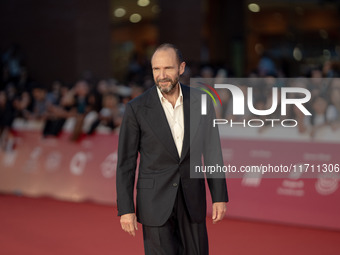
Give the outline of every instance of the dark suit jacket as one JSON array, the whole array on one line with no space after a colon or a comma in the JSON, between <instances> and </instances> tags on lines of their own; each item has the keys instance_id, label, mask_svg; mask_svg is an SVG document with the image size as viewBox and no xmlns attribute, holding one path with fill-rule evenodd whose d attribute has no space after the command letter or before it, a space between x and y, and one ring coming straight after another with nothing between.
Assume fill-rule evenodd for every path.
<instances>
[{"instance_id":1,"label":"dark suit jacket","mask_svg":"<svg viewBox=\"0 0 340 255\"><path fill-rule=\"evenodd\" d=\"M184 117L184 138L181 158L179 156L167 120L158 95L156 85L137 98L128 103L120 130L116 179L118 215L135 212L133 194L138 154L140 154L140 159L137 183L137 206L136 211L137 219L140 223L150 226L160 226L164 224L171 214L179 185L181 183L186 204L192 221L198 223L206 219L206 195L204 175L201 173L192 178L189 171L194 171L194 166L202 166L202 155L205 165L223 165L218 130L212 127L212 119L216 117L212 103L208 104L208 114L201 116L200 111L201 103L200 99L201 91L181 85L183 95ZM224 175L213 175L218 178L207 178L208 183L213 202L228 202L228 197L226 183Z\"/></svg>"}]
</instances>

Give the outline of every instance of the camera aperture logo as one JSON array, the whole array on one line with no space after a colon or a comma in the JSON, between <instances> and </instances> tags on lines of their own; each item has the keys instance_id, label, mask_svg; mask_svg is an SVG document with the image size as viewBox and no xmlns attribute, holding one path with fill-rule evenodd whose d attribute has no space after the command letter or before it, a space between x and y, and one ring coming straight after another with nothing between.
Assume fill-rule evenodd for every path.
<instances>
[{"instance_id":1,"label":"camera aperture logo","mask_svg":"<svg viewBox=\"0 0 340 255\"><path fill-rule=\"evenodd\" d=\"M245 116L245 106L248 107L249 112L256 116L264 116L261 118L244 119L240 121L236 121L225 119L213 119L213 126L224 125L243 127L259 128L265 125L272 127L279 123L283 127L295 127L299 124L297 120L290 118L264 118L273 114L278 108L280 105L280 113L281 117L287 116L287 109L288 105L292 105L296 107L306 116L310 116L312 115L307 109L304 104L308 103L312 97L310 91L305 88L295 87L272 87L271 96L272 101L270 109L256 109L253 100L253 87L247 87L246 99L243 91L238 86L231 84L215 84L213 87L205 83L199 82L199 84L204 85L205 88L200 87L198 88L206 93L201 95L201 115L207 115L207 94L211 97L216 107L218 105L213 94L217 97L221 106L223 105L220 97L216 89L226 89L231 94L232 100L232 114L236 116ZM298 97L292 98L288 96L292 94L300 96Z\"/></svg>"},{"instance_id":2,"label":"camera aperture logo","mask_svg":"<svg viewBox=\"0 0 340 255\"><path fill-rule=\"evenodd\" d=\"M221 106L222 106L222 101L218 93L214 88L207 84L200 82L199 83L199 84L203 85L207 88L202 88L200 87L199 89L205 92L211 97L213 101L215 106L217 106L216 100L215 99L211 92L207 89L209 89L215 94L219 101ZM206 115L207 113L207 109L206 105L207 103L207 99L206 94L202 94L202 102L201 113L202 115Z\"/></svg>"}]
</instances>

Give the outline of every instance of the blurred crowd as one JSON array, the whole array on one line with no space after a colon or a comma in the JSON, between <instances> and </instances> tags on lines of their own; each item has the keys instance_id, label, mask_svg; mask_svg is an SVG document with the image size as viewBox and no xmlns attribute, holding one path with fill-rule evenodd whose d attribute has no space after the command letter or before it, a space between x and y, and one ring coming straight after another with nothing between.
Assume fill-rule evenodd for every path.
<instances>
[{"instance_id":1,"label":"blurred crowd","mask_svg":"<svg viewBox=\"0 0 340 255\"><path fill-rule=\"evenodd\" d=\"M95 79L91 73L85 72L80 79L72 84L65 83L61 80L56 80L49 84L42 84L34 80L30 75L23 60L23 56L20 50L17 46L13 46L1 55L1 65L2 73L0 83L0 145L4 149L15 132L13 126L16 120L21 120L21 123L37 122L42 123L41 128L42 136L47 137L51 136L56 137L60 135L66 126L70 132L70 140L77 141L83 136L93 134L99 127L109 132L114 130L120 125L126 102L143 93L144 88L135 83L131 82L127 85L121 85L114 79Z\"/></svg>"},{"instance_id":2,"label":"blurred crowd","mask_svg":"<svg viewBox=\"0 0 340 255\"><path fill-rule=\"evenodd\" d=\"M97 79L88 72L84 73L81 78L72 84L66 83L61 80L56 80L49 84L41 84L31 77L19 47L14 45L1 54L0 105L0 146L5 150L8 142L15 133L13 126L14 121L20 118L23 122L36 121L42 123L41 130L43 137L58 137L66 127L70 132L70 139L76 141L85 135L92 135L99 129L112 132L120 125L124 111L124 107L127 102L144 92L148 88L154 85L149 61L132 60L123 84L112 78L108 79ZM312 137L318 128L328 125L336 130L340 125L340 80L335 78L339 76L339 66L336 62L328 61L321 66L315 66L310 68L307 73L300 75L312 79L294 79L290 86L303 87L309 89L312 93L312 98L307 106L309 111L314 114L310 117L306 117L298 109L292 108L289 112L287 118L296 118L299 124L298 128L300 133L309 132ZM265 77L267 82L253 86L254 92L254 106L257 110L271 108L272 87L279 86L277 81L284 76L275 66L274 62L265 55L260 61L257 68L247 76L251 78L258 77ZM181 79L184 84L190 84L190 77L221 79L232 76L232 72L224 68L207 65L188 65ZM238 119L231 115L232 97L227 91L220 91L219 93L223 101L223 106L217 109L218 118ZM281 119L279 106L271 118ZM244 118L249 119L254 117L248 112ZM247 86L241 86L242 90L247 94Z\"/></svg>"}]
</instances>

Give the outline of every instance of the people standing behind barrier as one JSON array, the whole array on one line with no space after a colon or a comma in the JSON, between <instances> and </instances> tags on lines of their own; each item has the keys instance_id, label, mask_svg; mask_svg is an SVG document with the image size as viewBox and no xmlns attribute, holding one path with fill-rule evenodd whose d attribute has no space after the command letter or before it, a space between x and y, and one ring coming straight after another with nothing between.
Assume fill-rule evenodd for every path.
<instances>
[{"instance_id":1,"label":"people standing behind barrier","mask_svg":"<svg viewBox=\"0 0 340 255\"><path fill-rule=\"evenodd\" d=\"M37 121L44 120L46 116L47 105L46 90L42 85L36 83L36 84L33 85L32 92L30 98L31 98L30 103L26 109L24 111L24 116L26 120L32 120Z\"/></svg>"},{"instance_id":2,"label":"people standing behind barrier","mask_svg":"<svg viewBox=\"0 0 340 255\"><path fill-rule=\"evenodd\" d=\"M88 102L89 94L89 85L87 81L85 80L80 80L78 81L77 81L74 88L75 104L76 111L74 128L71 135L70 139L73 141L77 141L81 136L83 134L82 129L84 121L84 119L86 115L89 111L89 100Z\"/></svg>"},{"instance_id":3,"label":"people standing behind barrier","mask_svg":"<svg viewBox=\"0 0 340 255\"><path fill-rule=\"evenodd\" d=\"M10 132L13 121L15 116L14 113L14 109L11 101L9 101L5 92L6 91L0 91L0 147L2 150L6 150L7 145L10 138Z\"/></svg>"},{"instance_id":4,"label":"people standing behind barrier","mask_svg":"<svg viewBox=\"0 0 340 255\"><path fill-rule=\"evenodd\" d=\"M47 95L47 105L46 118L43 130L43 137L53 136L55 137L60 135L64 125L67 119L76 115L74 96L69 87L60 81L53 81L52 87L50 91Z\"/></svg>"},{"instance_id":5,"label":"people standing behind barrier","mask_svg":"<svg viewBox=\"0 0 340 255\"><path fill-rule=\"evenodd\" d=\"M330 125L335 130L340 128L340 79L333 79L330 85L329 93L330 103L327 109L327 111L326 115Z\"/></svg>"},{"instance_id":6,"label":"people standing behind barrier","mask_svg":"<svg viewBox=\"0 0 340 255\"><path fill-rule=\"evenodd\" d=\"M108 128L112 131L121 124L122 116L119 105L119 99L115 94L111 93L108 93L103 96L102 106L103 106L97 115L95 120L93 122L88 132L88 134L93 134L98 126L101 125Z\"/></svg>"}]
</instances>

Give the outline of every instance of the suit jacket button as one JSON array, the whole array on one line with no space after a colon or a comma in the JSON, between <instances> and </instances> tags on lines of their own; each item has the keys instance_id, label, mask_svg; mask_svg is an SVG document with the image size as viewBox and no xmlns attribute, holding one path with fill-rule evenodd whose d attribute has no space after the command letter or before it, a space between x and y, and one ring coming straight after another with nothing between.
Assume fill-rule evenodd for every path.
<instances>
[{"instance_id":1,"label":"suit jacket button","mask_svg":"<svg viewBox=\"0 0 340 255\"><path fill-rule=\"evenodd\" d=\"M177 187L179 185L177 183L173 183L173 187Z\"/></svg>"}]
</instances>

